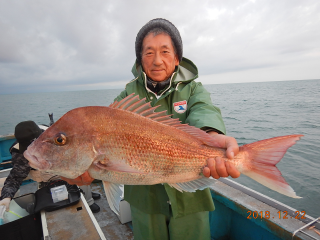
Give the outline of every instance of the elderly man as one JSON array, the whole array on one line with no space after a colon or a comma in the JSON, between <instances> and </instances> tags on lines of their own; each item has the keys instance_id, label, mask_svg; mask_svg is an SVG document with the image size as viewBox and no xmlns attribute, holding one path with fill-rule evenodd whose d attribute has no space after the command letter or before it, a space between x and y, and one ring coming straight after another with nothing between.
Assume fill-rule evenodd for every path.
<instances>
[{"instance_id":1,"label":"elderly man","mask_svg":"<svg viewBox=\"0 0 320 240\"><path fill-rule=\"evenodd\" d=\"M202 84L194 81L198 76L197 67L189 60L182 57L183 50L181 37L176 27L170 22L164 19L153 19L143 26L137 35L135 44L136 62L132 69L135 79L128 83L125 89L115 100L120 100L132 93L138 94L141 98L145 97L150 102L152 106L161 105L156 111L166 110L174 118L179 118L182 123L186 123L204 130L214 138L219 146L227 149L227 155L231 160L238 152L238 146L235 139L224 135L226 131L219 108L213 106L208 92L203 88ZM134 235L135 239L210 239L209 212L214 210L214 206L209 189L199 190L194 193L180 192L166 184L147 186L125 186L124 197L131 205ZM208 159L207 166L203 170L204 176L217 178L230 176L235 178L241 175L231 163L222 161L220 157L215 159Z\"/></svg>"}]
</instances>

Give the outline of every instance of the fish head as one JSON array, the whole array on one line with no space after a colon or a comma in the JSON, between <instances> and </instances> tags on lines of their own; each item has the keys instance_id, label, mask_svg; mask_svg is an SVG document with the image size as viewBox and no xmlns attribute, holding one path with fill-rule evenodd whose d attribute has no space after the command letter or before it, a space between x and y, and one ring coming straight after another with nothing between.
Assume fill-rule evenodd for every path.
<instances>
[{"instance_id":1,"label":"fish head","mask_svg":"<svg viewBox=\"0 0 320 240\"><path fill-rule=\"evenodd\" d=\"M24 157L29 160L29 165L33 168L68 178L73 179L84 173L90 166L95 156L95 150L93 145L94 133L93 128L85 117L83 117L83 110L75 109L68 112L39 136L36 140L32 142L24 153Z\"/></svg>"}]
</instances>

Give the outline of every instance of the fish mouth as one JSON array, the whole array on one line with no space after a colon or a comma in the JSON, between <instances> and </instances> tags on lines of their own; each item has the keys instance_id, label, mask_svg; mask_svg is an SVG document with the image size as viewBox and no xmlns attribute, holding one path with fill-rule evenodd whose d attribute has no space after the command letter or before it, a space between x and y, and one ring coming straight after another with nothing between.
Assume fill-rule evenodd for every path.
<instances>
[{"instance_id":1,"label":"fish mouth","mask_svg":"<svg viewBox=\"0 0 320 240\"><path fill-rule=\"evenodd\" d=\"M47 160L37 158L36 156L31 154L26 150L23 155L29 161L29 165L33 168L40 170L48 170L51 166L50 162L46 161Z\"/></svg>"}]
</instances>

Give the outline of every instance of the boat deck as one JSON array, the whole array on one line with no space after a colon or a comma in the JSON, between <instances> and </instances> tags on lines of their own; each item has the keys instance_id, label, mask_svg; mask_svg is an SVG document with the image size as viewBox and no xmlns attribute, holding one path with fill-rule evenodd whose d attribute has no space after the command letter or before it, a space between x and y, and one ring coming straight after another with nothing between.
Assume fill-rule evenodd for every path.
<instances>
[{"instance_id":1,"label":"boat deck","mask_svg":"<svg viewBox=\"0 0 320 240\"><path fill-rule=\"evenodd\" d=\"M104 193L103 187L101 182L96 183L91 183L91 190L101 194L101 198L94 202L100 206L100 212L93 214L97 221L106 239L119 240L133 240L133 233L131 229L131 222L122 225L118 217L110 208L107 201L106 197ZM19 195L22 195L36 191L38 183L34 182L21 186ZM72 227L77 228L77 226L72 226L72 222L69 222L71 228ZM50 217L47 216L47 221L50 222ZM69 239L74 239L75 235ZM51 235L51 240L55 240L54 239Z\"/></svg>"},{"instance_id":2,"label":"boat deck","mask_svg":"<svg viewBox=\"0 0 320 240\"><path fill-rule=\"evenodd\" d=\"M110 208L107 201L106 197L104 193L103 187L101 182L98 183L93 183L91 184L91 188L93 192L96 192L101 194L101 198L95 201L100 207L100 212L94 214L95 217L107 240L108 239L120 240L125 239L132 240L133 238L133 233L131 229L131 222L122 225L118 217Z\"/></svg>"},{"instance_id":3,"label":"boat deck","mask_svg":"<svg viewBox=\"0 0 320 240\"><path fill-rule=\"evenodd\" d=\"M319 223L313 223L314 229L308 227L299 232L292 238L294 231L306 225L306 223L290 217L287 219L279 219L277 218L281 203L276 202L277 208L272 207L270 203L267 204L250 196L251 193L246 194L218 180L212 189L212 195L215 201L216 210L210 213L211 237L216 240L225 239L256 239L262 236L266 239L294 239L309 240L320 239L318 232L320 230ZM101 198L95 201L100 207L100 212L93 214L105 238L100 239L127 239L129 240L134 239L133 235L131 222L124 224L121 223L118 217L110 208L106 199L103 187L102 182L91 183L91 190L101 194ZM62 239L53 235L61 236L63 230L66 226L68 229L77 230L76 234L66 231L69 235L68 239L83 239L78 236L80 232L86 231L86 229L81 229L81 226L76 222L79 221L79 214L75 213L67 218L50 217L52 212L47 214L48 229L51 240ZM38 183L34 182L21 186L19 195L22 195L37 191ZM263 218L251 219L248 218L248 212L270 212L270 219ZM72 212L67 208L58 210L53 212L58 214L58 211L65 211L64 215L69 215L65 212ZM92 223L90 219L82 220L82 224ZM52 227L52 222L59 223L60 227ZM309 216L307 217L309 222L314 219Z\"/></svg>"}]
</instances>

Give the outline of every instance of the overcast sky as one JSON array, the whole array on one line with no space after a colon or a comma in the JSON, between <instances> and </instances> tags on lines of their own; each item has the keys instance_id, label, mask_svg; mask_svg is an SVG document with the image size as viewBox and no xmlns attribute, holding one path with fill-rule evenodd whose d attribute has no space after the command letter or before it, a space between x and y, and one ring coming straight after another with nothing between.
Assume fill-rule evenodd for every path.
<instances>
[{"instance_id":1,"label":"overcast sky","mask_svg":"<svg viewBox=\"0 0 320 240\"><path fill-rule=\"evenodd\" d=\"M53 1L37 0L22 1L18 0L0 0L0 94L31 92L82 90L113 88L124 88L125 84L132 79L131 69L135 59L134 43L136 35L140 28L150 20L159 17L168 19L179 29L184 45L184 56L193 61L198 67L201 82L205 84L288 80L320 79L320 0L260 0L243 1L239 0L209 1L194 0L186 1L152 1L142 0L138 1L74 0Z\"/></svg>"}]
</instances>

